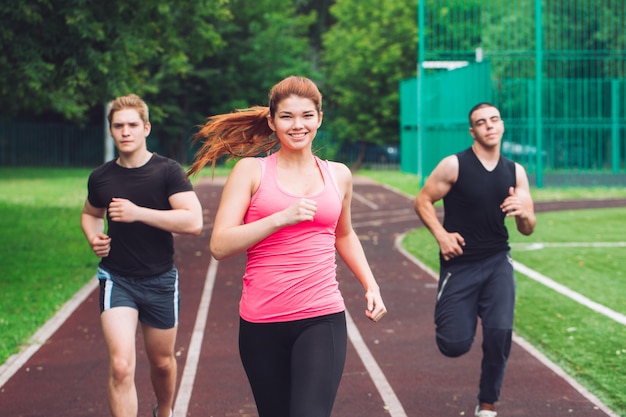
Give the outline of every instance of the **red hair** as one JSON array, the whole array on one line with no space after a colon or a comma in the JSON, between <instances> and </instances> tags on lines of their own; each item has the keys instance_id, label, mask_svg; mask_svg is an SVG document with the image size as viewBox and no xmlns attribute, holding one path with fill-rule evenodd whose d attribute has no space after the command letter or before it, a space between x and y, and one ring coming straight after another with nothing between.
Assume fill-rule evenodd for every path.
<instances>
[{"instance_id":1,"label":"red hair","mask_svg":"<svg viewBox=\"0 0 626 417\"><path fill-rule=\"evenodd\" d=\"M280 143L269 126L267 120L268 116L273 118L280 102L292 96L310 99L315 105L318 115L322 110L322 95L313 81L305 77L291 76L282 80L269 91L269 107L258 106L237 110L232 113L211 116L193 138L194 143L199 141L203 143L196 153L194 161L187 172L188 176L196 174L209 163L214 167L217 160L224 155L230 155L230 159L255 156L267 154Z\"/></svg>"}]
</instances>

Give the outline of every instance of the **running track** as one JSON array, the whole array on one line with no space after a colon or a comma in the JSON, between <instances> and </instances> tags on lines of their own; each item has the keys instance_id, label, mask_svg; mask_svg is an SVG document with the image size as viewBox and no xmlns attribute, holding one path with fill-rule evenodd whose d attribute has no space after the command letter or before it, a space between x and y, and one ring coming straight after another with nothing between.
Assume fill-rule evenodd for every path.
<instances>
[{"instance_id":1,"label":"running track","mask_svg":"<svg viewBox=\"0 0 626 417\"><path fill-rule=\"evenodd\" d=\"M381 288L389 313L381 322L374 324L365 318L362 288L340 261L338 269L339 279L348 310L350 338L346 366L333 413L333 417L368 417L473 416L480 360L480 334L470 353L458 359L445 358L436 351L432 318L436 288L435 279L394 246L399 235L420 224L413 210L411 199L365 180L356 180L353 207L353 222ZM205 230L200 237L176 236L176 245L182 297L181 316L177 345L179 385L175 411L175 416L257 417L252 397L237 353L238 302L245 259L243 255L211 264L208 243L222 184L221 179L203 179L195 187L205 210ZM34 339L41 341L29 347L24 354L13 357L0 368L0 417L56 417L109 416L106 393L107 356L98 321L98 303L95 283L91 283L68 304ZM527 351L522 340L513 346L499 408L500 416L571 417L617 416L593 398L573 386L547 365ZM141 337L138 333L137 384L140 416L149 417L154 402ZM625 199L601 202L576 202L573 208L625 206ZM562 209L562 203L537 204L537 211Z\"/></svg>"}]
</instances>

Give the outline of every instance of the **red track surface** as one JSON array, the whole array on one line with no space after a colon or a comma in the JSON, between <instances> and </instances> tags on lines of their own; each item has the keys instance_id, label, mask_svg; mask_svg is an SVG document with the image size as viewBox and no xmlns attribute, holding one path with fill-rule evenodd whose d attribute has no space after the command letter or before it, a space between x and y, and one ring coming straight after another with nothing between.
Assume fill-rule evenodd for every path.
<instances>
[{"instance_id":1,"label":"red track surface","mask_svg":"<svg viewBox=\"0 0 626 417\"><path fill-rule=\"evenodd\" d=\"M436 281L394 247L396 236L420 225L410 199L374 184L358 181L354 192L365 199L355 198L353 202L353 224L362 241L372 268L379 281L389 313L381 322L374 324L365 318L362 288L340 261L338 274L347 307L366 345L408 417L431 416L473 416L480 360L480 334L470 354L456 359L445 358L435 349L433 315ZM107 355L99 325L97 292L93 291L47 341L0 389L0 417L68 417L109 415L106 395ZM237 348L238 304L245 256L241 255L219 263L203 336L198 364L187 408L187 416L257 416L252 396L239 360ZM499 407L501 417L525 416L544 417L591 417L608 415L578 391L518 345L514 343ZM205 209L205 230L201 237L176 236L176 247L182 297L181 315L177 345L180 382L191 353L189 349L210 261L208 243L213 219L221 190L221 181L201 180L196 189ZM353 344L349 344L347 363L333 413L333 417L370 417L391 415ZM140 335L138 335L137 385L141 416L150 416L154 401ZM626 205L624 199L606 202L578 203L575 208ZM560 209L559 203L537 204L537 211Z\"/></svg>"}]
</instances>

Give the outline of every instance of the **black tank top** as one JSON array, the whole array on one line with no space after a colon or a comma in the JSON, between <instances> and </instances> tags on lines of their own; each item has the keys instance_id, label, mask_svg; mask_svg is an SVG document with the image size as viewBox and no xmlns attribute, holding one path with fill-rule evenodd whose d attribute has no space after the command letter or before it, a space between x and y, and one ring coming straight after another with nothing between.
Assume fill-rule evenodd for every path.
<instances>
[{"instance_id":1,"label":"black tank top","mask_svg":"<svg viewBox=\"0 0 626 417\"><path fill-rule=\"evenodd\" d=\"M458 179L444 199L444 217L443 226L449 232L458 232L463 236L465 243L462 256L457 257L445 262L441 257L441 262L451 263L479 261L499 252L509 250L507 229L505 225L505 215L500 208L501 204L509 194L509 187L515 187L516 182L515 163L511 160L501 156L494 170L488 171L470 148L456 154L459 162Z\"/></svg>"}]
</instances>

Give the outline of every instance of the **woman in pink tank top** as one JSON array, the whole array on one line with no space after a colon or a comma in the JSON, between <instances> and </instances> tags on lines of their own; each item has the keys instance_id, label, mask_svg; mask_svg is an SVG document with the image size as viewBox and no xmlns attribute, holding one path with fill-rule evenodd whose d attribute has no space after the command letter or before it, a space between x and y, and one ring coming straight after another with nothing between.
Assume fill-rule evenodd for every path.
<instances>
[{"instance_id":1,"label":"woman in pink tank top","mask_svg":"<svg viewBox=\"0 0 626 417\"><path fill-rule=\"evenodd\" d=\"M247 262L240 305L239 351L242 362L250 383L260 417L329 417L344 367L347 344L345 307L336 276L335 253L338 253L363 286L365 294L365 315L375 323L387 313L379 288L369 266L361 244L351 225L352 174L344 164L321 160L313 154L312 143L322 122L322 97L316 85L307 78L291 76L276 84L269 93L269 107L256 107L211 117L195 137L203 142L187 175L192 175L224 155L239 159L225 183L210 242L211 253L217 260L247 252Z\"/></svg>"}]
</instances>

